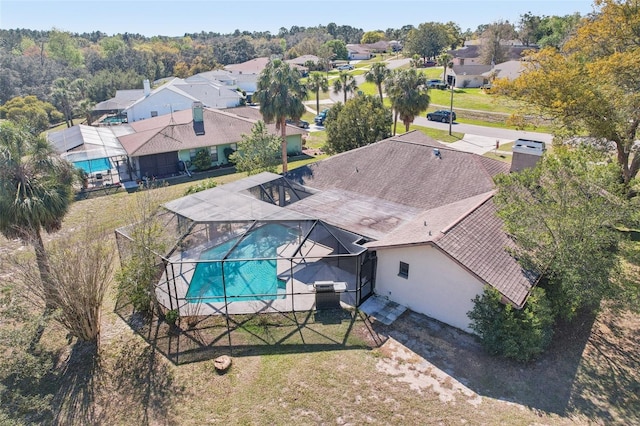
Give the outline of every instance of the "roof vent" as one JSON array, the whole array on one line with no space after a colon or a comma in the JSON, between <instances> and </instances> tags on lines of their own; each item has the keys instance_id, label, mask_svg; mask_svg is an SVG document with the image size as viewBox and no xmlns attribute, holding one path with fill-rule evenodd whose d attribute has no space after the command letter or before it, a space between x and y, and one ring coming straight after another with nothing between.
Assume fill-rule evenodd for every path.
<instances>
[{"instance_id":1,"label":"roof vent","mask_svg":"<svg viewBox=\"0 0 640 426\"><path fill-rule=\"evenodd\" d=\"M442 159L440 150L438 148L434 148L433 151L434 156L437 158Z\"/></svg>"}]
</instances>

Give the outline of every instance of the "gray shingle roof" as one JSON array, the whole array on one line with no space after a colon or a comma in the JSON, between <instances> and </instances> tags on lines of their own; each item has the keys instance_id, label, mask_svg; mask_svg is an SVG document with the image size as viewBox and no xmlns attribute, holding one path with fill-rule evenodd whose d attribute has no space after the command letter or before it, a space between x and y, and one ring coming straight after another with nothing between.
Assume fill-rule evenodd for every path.
<instances>
[{"instance_id":1,"label":"gray shingle roof","mask_svg":"<svg viewBox=\"0 0 640 426\"><path fill-rule=\"evenodd\" d=\"M287 207L376 240L366 245L371 248L427 244L435 245L480 279L498 289L505 297L516 305L521 306L535 280L534 276L525 272L505 248L513 247L513 243L503 230L492 200L495 189L493 176L508 172L509 165L489 158L452 149L418 132L403 134L296 169L287 174L288 178L320 192ZM439 149L440 157L434 156L434 149Z\"/></svg>"},{"instance_id":2,"label":"gray shingle roof","mask_svg":"<svg viewBox=\"0 0 640 426\"><path fill-rule=\"evenodd\" d=\"M514 243L503 230L503 222L496 216L496 207L491 198L444 233L435 243L439 247L477 276L497 289L519 308L524 303L531 287L535 282L536 276L523 270L514 257L507 250L514 247Z\"/></svg>"},{"instance_id":3,"label":"gray shingle roof","mask_svg":"<svg viewBox=\"0 0 640 426\"><path fill-rule=\"evenodd\" d=\"M342 189L403 205L426 210L434 208L494 190L493 176L499 173L508 173L509 165L473 154L455 150L419 132L411 132L403 135L394 137L317 162L291 171L287 177L301 184L321 190L334 189ZM433 152L434 147L440 150L440 158L436 157Z\"/></svg>"}]
</instances>

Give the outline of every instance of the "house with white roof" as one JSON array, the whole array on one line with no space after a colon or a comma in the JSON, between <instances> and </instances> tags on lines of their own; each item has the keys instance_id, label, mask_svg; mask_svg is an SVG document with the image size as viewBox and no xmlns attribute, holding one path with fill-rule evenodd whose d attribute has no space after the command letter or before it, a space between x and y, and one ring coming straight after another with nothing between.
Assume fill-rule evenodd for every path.
<instances>
[{"instance_id":1,"label":"house with white roof","mask_svg":"<svg viewBox=\"0 0 640 426\"><path fill-rule=\"evenodd\" d=\"M166 83L151 91L148 79L144 83L144 95L124 110L130 123L179 111L190 109L194 102L200 102L207 108L227 108L239 106L243 98L243 94L234 87L217 80L205 78L191 78L187 79L173 78Z\"/></svg>"}]
</instances>

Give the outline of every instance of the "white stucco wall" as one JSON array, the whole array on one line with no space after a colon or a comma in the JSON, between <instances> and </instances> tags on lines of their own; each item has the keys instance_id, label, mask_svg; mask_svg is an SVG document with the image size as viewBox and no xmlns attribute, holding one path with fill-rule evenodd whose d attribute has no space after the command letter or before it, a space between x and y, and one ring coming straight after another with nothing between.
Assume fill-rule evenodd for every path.
<instances>
[{"instance_id":1,"label":"white stucco wall","mask_svg":"<svg viewBox=\"0 0 640 426\"><path fill-rule=\"evenodd\" d=\"M441 251L433 246L426 245L403 248L377 249L377 267L375 289L375 293L381 296L386 297L414 311L428 316L471 333L469 326L470 321L467 314L473 307L472 299L483 291L484 284ZM405 278L398 275L400 261L409 264L409 276Z\"/></svg>"},{"instance_id":2,"label":"white stucco wall","mask_svg":"<svg viewBox=\"0 0 640 426\"><path fill-rule=\"evenodd\" d=\"M150 95L143 100L128 108L126 112L129 123L145 119L151 118L151 111L157 111L158 116L169 114L173 112L192 108L193 99L180 95L168 90L163 90Z\"/></svg>"}]
</instances>

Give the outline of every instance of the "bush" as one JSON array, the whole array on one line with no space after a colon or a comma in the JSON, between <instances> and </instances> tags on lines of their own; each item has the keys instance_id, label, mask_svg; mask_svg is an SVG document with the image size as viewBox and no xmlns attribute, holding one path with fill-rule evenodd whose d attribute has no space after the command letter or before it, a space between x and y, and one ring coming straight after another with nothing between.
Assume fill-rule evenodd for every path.
<instances>
[{"instance_id":1,"label":"bush","mask_svg":"<svg viewBox=\"0 0 640 426\"><path fill-rule=\"evenodd\" d=\"M551 342L554 320L551 305L547 298L543 289L537 287L533 289L524 307L520 310L516 309L511 305L502 303L500 293L492 287L487 287L482 295L477 296L474 300L475 307L468 314L472 321L471 328L480 338L485 349L493 355L498 355L524 362L532 360L543 352Z\"/></svg>"},{"instance_id":2,"label":"bush","mask_svg":"<svg viewBox=\"0 0 640 426\"><path fill-rule=\"evenodd\" d=\"M195 156L192 161L192 165L196 168L197 171L203 171L207 170L211 168L211 156L208 149L201 149L197 151Z\"/></svg>"},{"instance_id":3,"label":"bush","mask_svg":"<svg viewBox=\"0 0 640 426\"><path fill-rule=\"evenodd\" d=\"M189 186L183 195L187 195L203 191L207 189L213 188L217 186L217 182L215 180L211 179L207 179L201 181L194 185Z\"/></svg>"},{"instance_id":4,"label":"bush","mask_svg":"<svg viewBox=\"0 0 640 426\"><path fill-rule=\"evenodd\" d=\"M231 158L232 154L236 153L234 149L230 147L226 147L223 151L224 155L227 160L228 163L233 165L234 164L235 164Z\"/></svg>"}]
</instances>

